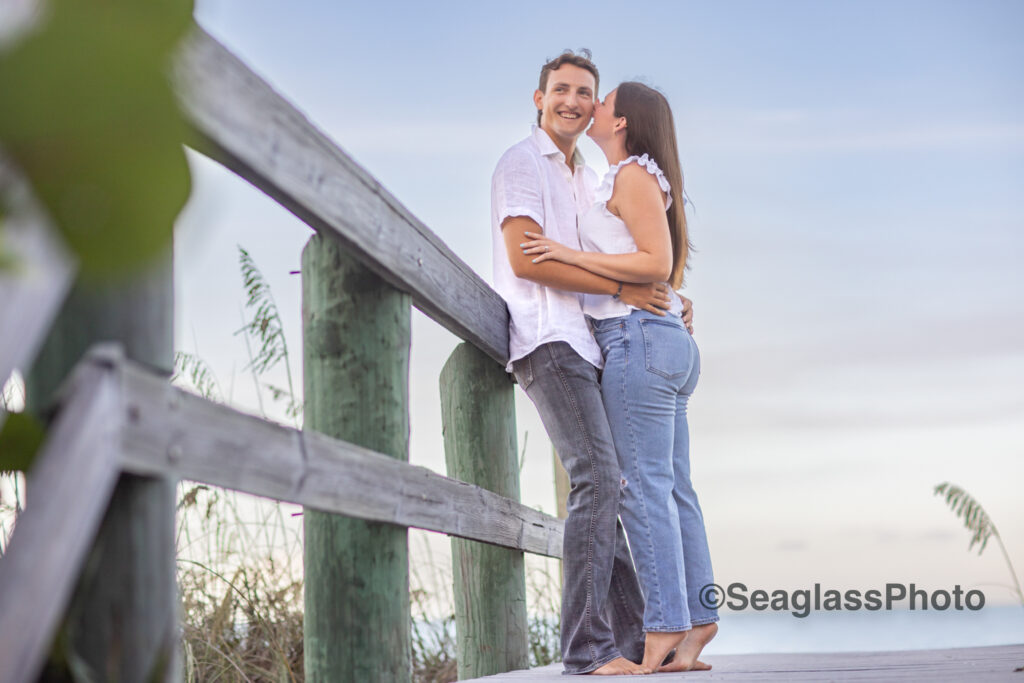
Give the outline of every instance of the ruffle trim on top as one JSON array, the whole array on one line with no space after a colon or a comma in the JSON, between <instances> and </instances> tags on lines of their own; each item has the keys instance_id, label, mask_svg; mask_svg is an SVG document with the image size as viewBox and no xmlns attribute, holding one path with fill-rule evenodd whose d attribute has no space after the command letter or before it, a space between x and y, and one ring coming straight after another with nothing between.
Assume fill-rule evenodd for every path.
<instances>
[{"instance_id":1,"label":"ruffle trim on top","mask_svg":"<svg viewBox=\"0 0 1024 683\"><path fill-rule=\"evenodd\" d=\"M666 193L666 211L670 207L673 201L670 184L663 172L654 160L647 153L641 156L633 155L615 165L610 167L602 183L596 191L595 201L603 205L610 199L613 193L615 177L621 168L631 163L636 163L647 170L650 174L656 177L662 191Z\"/></svg>"}]
</instances>

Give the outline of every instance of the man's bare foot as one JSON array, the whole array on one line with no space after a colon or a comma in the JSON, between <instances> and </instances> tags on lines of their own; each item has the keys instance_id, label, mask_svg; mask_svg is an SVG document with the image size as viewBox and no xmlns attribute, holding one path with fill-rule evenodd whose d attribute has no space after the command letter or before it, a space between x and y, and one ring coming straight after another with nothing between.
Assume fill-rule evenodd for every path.
<instances>
[{"instance_id":1,"label":"man's bare foot","mask_svg":"<svg viewBox=\"0 0 1024 683\"><path fill-rule=\"evenodd\" d=\"M608 662L597 669L589 673L592 675L621 675L642 674L647 672L638 665L622 657L619 657Z\"/></svg>"},{"instance_id":2,"label":"man's bare foot","mask_svg":"<svg viewBox=\"0 0 1024 683\"><path fill-rule=\"evenodd\" d=\"M717 622L707 624L694 627L688 632L688 636L678 646L675 658L668 664L657 669L660 672L678 672L696 670L709 670L711 667L697 659L703 649L715 636L718 630Z\"/></svg>"},{"instance_id":3,"label":"man's bare foot","mask_svg":"<svg viewBox=\"0 0 1024 683\"><path fill-rule=\"evenodd\" d=\"M652 673L657 670L666 657L673 648L678 648L674 662L678 660L683 649L680 645L687 637L690 631L666 632L652 632L646 632L644 656L641 666L644 673Z\"/></svg>"}]
</instances>

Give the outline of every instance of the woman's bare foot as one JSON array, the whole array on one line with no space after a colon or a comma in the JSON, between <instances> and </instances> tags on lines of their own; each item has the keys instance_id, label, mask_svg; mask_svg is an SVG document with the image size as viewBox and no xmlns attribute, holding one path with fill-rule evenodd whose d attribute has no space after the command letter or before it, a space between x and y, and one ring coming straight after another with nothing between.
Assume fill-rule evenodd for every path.
<instances>
[{"instance_id":1,"label":"woman's bare foot","mask_svg":"<svg viewBox=\"0 0 1024 683\"><path fill-rule=\"evenodd\" d=\"M678 646L675 658L668 664L657 669L660 672L678 672L694 670L709 670L711 667L697 659L703 649L715 636L718 630L718 624L714 622L707 624L693 627L688 633L687 637Z\"/></svg>"},{"instance_id":2,"label":"woman's bare foot","mask_svg":"<svg viewBox=\"0 0 1024 683\"><path fill-rule=\"evenodd\" d=\"M643 673L652 673L657 670L666 657L673 648L677 648L676 656L674 661L678 661L683 649L681 645L690 633L689 631L667 632L656 632L650 631L646 633L644 656L642 664Z\"/></svg>"},{"instance_id":3,"label":"woman's bare foot","mask_svg":"<svg viewBox=\"0 0 1024 683\"><path fill-rule=\"evenodd\" d=\"M698 659L690 670L693 671L702 671L711 670L712 666ZM667 656L658 670L663 671L665 666L667 666L672 661L673 661L676 654L676 650L672 650Z\"/></svg>"},{"instance_id":4,"label":"woman's bare foot","mask_svg":"<svg viewBox=\"0 0 1024 683\"><path fill-rule=\"evenodd\" d=\"M597 669L589 673L592 675L627 675L648 673L638 665L622 657L619 657L608 662Z\"/></svg>"}]
</instances>

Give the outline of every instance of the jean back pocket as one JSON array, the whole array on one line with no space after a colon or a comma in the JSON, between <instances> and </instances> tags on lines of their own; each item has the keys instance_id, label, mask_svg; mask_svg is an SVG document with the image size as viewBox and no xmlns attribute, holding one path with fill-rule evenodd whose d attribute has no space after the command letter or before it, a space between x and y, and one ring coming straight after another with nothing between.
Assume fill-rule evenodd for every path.
<instances>
[{"instance_id":1,"label":"jean back pocket","mask_svg":"<svg viewBox=\"0 0 1024 683\"><path fill-rule=\"evenodd\" d=\"M639 321L644 341L646 370L668 379L678 379L688 375L692 367L691 347L680 321L644 318Z\"/></svg>"}]
</instances>

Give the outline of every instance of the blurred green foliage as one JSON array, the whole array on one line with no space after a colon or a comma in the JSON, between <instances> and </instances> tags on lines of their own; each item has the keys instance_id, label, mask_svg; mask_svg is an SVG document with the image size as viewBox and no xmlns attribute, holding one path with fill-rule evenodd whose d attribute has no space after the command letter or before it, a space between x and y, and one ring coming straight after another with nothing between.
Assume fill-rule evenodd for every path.
<instances>
[{"instance_id":1,"label":"blurred green foliage","mask_svg":"<svg viewBox=\"0 0 1024 683\"><path fill-rule=\"evenodd\" d=\"M12 269L16 267L17 261L15 257L6 247L4 241L4 217L2 209L0 209L0 272Z\"/></svg>"},{"instance_id":2,"label":"blurred green foliage","mask_svg":"<svg viewBox=\"0 0 1024 683\"><path fill-rule=\"evenodd\" d=\"M0 56L0 145L25 174L69 246L79 257L82 276L93 279L133 268L162 252L170 242L174 220L186 201L190 190L190 177L182 144L186 130L168 79L171 54L193 23L191 0L106 0L102 2L50 0L38 26Z\"/></svg>"},{"instance_id":3,"label":"blurred green foliage","mask_svg":"<svg viewBox=\"0 0 1024 683\"><path fill-rule=\"evenodd\" d=\"M27 413L9 413L0 429L0 472L27 471L44 439L45 431L41 421Z\"/></svg>"}]
</instances>

